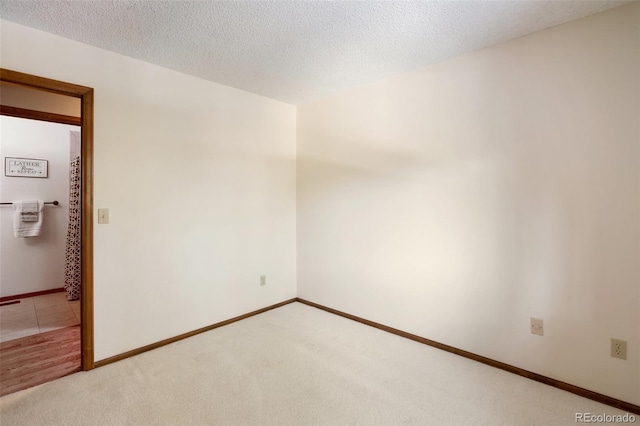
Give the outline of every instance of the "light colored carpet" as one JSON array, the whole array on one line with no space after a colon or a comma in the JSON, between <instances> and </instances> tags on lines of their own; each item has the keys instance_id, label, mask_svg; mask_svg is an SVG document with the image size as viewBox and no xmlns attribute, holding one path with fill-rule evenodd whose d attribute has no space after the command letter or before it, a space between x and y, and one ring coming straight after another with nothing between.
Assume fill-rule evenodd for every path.
<instances>
[{"instance_id":1,"label":"light colored carpet","mask_svg":"<svg viewBox=\"0 0 640 426\"><path fill-rule=\"evenodd\" d=\"M575 412L624 414L614 408L454 355L298 303L294 303L95 370L76 374L4 397L0 399L0 421L2 425L190 425L244 425L261 424L284 425L403 425L408 424L431 425L536 425L575 424Z\"/></svg>"}]
</instances>

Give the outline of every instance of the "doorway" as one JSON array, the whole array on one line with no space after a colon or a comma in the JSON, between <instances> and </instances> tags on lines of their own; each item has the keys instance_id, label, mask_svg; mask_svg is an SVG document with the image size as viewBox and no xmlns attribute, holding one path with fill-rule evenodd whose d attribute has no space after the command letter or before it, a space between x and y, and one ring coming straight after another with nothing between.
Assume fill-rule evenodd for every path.
<instances>
[{"instance_id":1,"label":"doorway","mask_svg":"<svg viewBox=\"0 0 640 426\"><path fill-rule=\"evenodd\" d=\"M93 173L93 89L86 87L4 69L0 69L0 82L51 93L79 99L80 103L80 117L75 119L81 127L80 141L79 170L78 178L80 185L78 208L79 212L80 250L79 256L80 266L80 309L73 311L80 321L80 328L75 327L75 335L70 331L61 337L61 341L52 346L60 346L71 343L73 339L80 339L80 361L78 369L89 370L94 367L93 342L93 189L92 181ZM60 122L65 116L55 114L32 111L29 114L41 115L27 118L51 122ZM2 115L17 116L24 115L26 111L15 108L0 106ZM52 300L56 298L55 294L47 296ZM48 380L52 380L60 376L53 375ZM37 295L44 299L46 295ZM3 167L6 159L2 158ZM3 371L7 369L2 365ZM45 200L51 202L55 200Z\"/></svg>"}]
</instances>

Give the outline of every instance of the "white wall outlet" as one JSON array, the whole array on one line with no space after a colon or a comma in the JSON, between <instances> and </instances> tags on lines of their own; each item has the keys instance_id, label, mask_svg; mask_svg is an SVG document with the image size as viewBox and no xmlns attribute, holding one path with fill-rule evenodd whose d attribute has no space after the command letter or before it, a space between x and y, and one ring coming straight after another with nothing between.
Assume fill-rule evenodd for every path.
<instances>
[{"instance_id":1,"label":"white wall outlet","mask_svg":"<svg viewBox=\"0 0 640 426\"><path fill-rule=\"evenodd\" d=\"M266 275L261 275L260 278L260 286L265 286L266 284Z\"/></svg>"},{"instance_id":2,"label":"white wall outlet","mask_svg":"<svg viewBox=\"0 0 640 426\"><path fill-rule=\"evenodd\" d=\"M107 208L99 208L98 211L98 224L108 224L109 222L109 209Z\"/></svg>"},{"instance_id":3,"label":"white wall outlet","mask_svg":"<svg viewBox=\"0 0 640 426\"><path fill-rule=\"evenodd\" d=\"M534 317L530 318L530 329L532 334L543 336L543 320L538 318L532 318Z\"/></svg>"},{"instance_id":4,"label":"white wall outlet","mask_svg":"<svg viewBox=\"0 0 640 426\"><path fill-rule=\"evenodd\" d=\"M627 360L627 341L611 338L611 357L618 358L623 360Z\"/></svg>"}]
</instances>

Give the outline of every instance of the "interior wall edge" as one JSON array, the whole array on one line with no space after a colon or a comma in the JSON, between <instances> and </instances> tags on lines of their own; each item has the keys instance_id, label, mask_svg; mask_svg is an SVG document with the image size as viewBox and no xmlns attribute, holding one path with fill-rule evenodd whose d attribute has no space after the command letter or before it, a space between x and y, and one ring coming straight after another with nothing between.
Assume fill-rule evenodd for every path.
<instances>
[{"instance_id":1,"label":"interior wall edge","mask_svg":"<svg viewBox=\"0 0 640 426\"><path fill-rule=\"evenodd\" d=\"M207 326L185 333L166 339L135 349L113 356L94 362L94 367L97 368L135 356L140 354L196 335L208 331L242 320L297 301L297 298L292 298L242 315L241 315Z\"/></svg>"},{"instance_id":2,"label":"interior wall edge","mask_svg":"<svg viewBox=\"0 0 640 426\"><path fill-rule=\"evenodd\" d=\"M0 297L0 303L3 302L32 297L50 294L59 292L63 292L65 291L63 287L59 287L61 288L57 288L46 290L40 291L27 293L17 294L16 295Z\"/></svg>"},{"instance_id":3,"label":"interior wall edge","mask_svg":"<svg viewBox=\"0 0 640 426\"><path fill-rule=\"evenodd\" d=\"M81 126L81 118L73 116L67 115L44 112L28 109L4 105L0 104L0 115L9 116L19 118L23 118L41 121Z\"/></svg>"},{"instance_id":4,"label":"interior wall edge","mask_svg":"<svg viewBox=\"0 0 640 426\"><path fill-rule=\"evenodd\" d=\"M432 340L372 321L347 313L300 298L295 298L297 302L361 323L398 336L402 337L439 349L518 375L577 395L586 398L629 412L640 415L640 406L615 398L558 380L489 358L447 345Z\"/></svg>"}]
</instances>

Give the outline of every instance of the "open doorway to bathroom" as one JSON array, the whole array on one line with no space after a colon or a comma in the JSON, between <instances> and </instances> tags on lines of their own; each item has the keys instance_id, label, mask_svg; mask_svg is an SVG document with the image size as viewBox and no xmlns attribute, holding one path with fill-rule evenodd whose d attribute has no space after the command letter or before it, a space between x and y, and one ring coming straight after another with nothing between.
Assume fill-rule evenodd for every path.
<instances>
[{"instance_id":1,"label":"open doorway to bathroom","mask_svg":"<svg viewBox=\"0 0 640 426\"><path fill-rule=\"evenodd\" d=\"M92 197L92 129L93 89L0 69L0 151L3 173L0 177L0 199L0 220L0 396L52 380L74 372L93 368L93 319L92 252ZM37 210L36 221L15 219L29 219L29 208ZM21 170L15 167L26 162L30 168ZM40 173L42 178L27 177L28 173Z\"/></svg>"}]
</instances>

